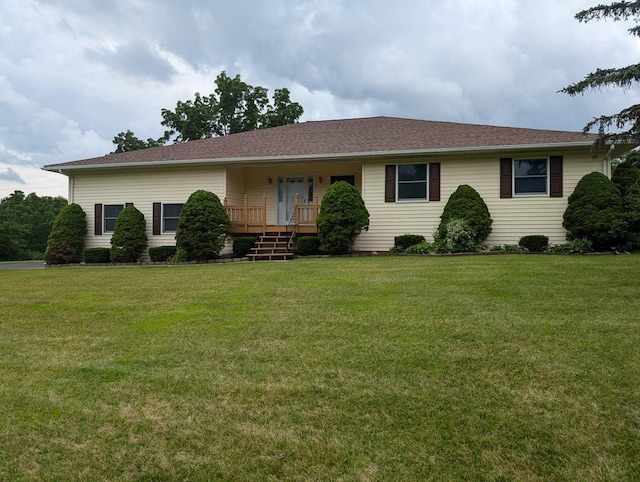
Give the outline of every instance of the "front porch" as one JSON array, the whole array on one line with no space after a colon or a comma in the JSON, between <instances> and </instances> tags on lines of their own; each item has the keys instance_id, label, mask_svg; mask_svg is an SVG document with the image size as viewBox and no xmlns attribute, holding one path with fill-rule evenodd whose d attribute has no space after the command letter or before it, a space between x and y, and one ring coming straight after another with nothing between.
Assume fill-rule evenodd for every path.
<instances>
[{"instance_id":1,"label":"front porch","mask_svg":"<svg viewBox=\"0 0 640 482\"><path fill-rule=\"evenodd\" d=\"M267 224L267 195L263 194L261 204L249 204L249 198L245 193L242 205L230 205L225 197L223 204L231 223L231 234L262 234L270 232L287 232L293 235L301 233L308 234L317 234L316 222L319 209L319 194L314 194L312 202L308 204L301 204L299 193L295 193L291 214L284 224Z\"/></svg>"}]
</instances>

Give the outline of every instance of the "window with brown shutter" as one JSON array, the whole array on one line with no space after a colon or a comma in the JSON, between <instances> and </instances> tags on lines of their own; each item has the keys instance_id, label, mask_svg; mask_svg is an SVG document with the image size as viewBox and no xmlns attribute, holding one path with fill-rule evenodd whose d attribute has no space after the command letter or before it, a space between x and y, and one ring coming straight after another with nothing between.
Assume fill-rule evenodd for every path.
<instances>
[{"instance_id":1,"label":"window with brown shutter","mask_svg":"<svg viewBox=\"0 0 640 482\"><path fill-rule=\"evenodd\" d=\"M395 202L396 198L396 165L385 165L385 202Z\"/></svg>"},{"instance_id":2,"label":"window with brown shutter","mask_svg":"<svg viewBox=\"0 0 640 482\"><path fill-rule=\"evenodd\" d=\"M512 158L500 158L500 198L512 198Z\"/></svg>"},{"instance_id":3,"label":"window with brown shutter","mask_svg":"<svg viewBox=\"0 0 640 482\"><path fill-rule=\"evenodd\" d=\"M563 197L563 156L550 156L550 197Z\"/></svg>"}]
</instances>

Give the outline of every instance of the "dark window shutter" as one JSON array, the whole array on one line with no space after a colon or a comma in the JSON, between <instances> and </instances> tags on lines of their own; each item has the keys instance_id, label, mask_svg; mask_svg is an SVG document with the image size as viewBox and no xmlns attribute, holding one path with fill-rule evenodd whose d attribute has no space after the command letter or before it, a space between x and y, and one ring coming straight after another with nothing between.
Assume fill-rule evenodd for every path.
<instances>
[{"instance_id":1,"label":"dark window shutter","mask_svg":"<svg viewBox=\"0 0 640 482\"><path fill-rule=\"evenodd\" d=\"M154 235L161 235L161 203L157 202L153 202L153 209L152 220L153 224L152 233Z\"/></svg>"},{"instance_id":2,"label":"dark window shutter","mask_svg":"<svg viewBox=\"0 0 640 482\"><path fill-rule=\"evenodd\" d=\"M126 204L125 202L125 207L130 207L134 206L134 203L132 202L127 202Z\"/></svg>"},{"instance_id":3,"label":"dark window shutter","mask_svg":"<svg viewBox=\"0 0 640 482\"><path fill-rule=\"evenodd\" d=\"M396 194L396 165L385 165L385 202L395 202Z\"/></svg>"},{"instance_id":4,"label":"dark window shutter","mask_svg":"<svg viewBox=\"0 0 640 482\"><path fill-rule=\"evenodd\" d=\"M440 201L440 163L429 163L429 201Z\"/></svg>"},{"instance_id":5,"label":"dark window shutter","mask_svg":"<svg viewBox=\"0 0 640 482\"><path fill-rule=\"evenodd\" d=\"M513 166L512 158L500 158L500 198L512 198L512 164Z\"/></svg>"},{"instance_id":6,"label":"dark window shutter","mask_svg":"<svg viewBox=\"0 0 640 482\"><path fill-rule=\"evenodd\" d=\"M563 197L563 156L550 156L550 197Z\"/></svg>"},{"instance_id":7,"label":"dark window shutter","mask_svg":"<svg viewBox=\"0 0 640 482\"><path fill-rule=\"evenodd\" d=\"M103 221L103 208L102 204L94 204L94 234L97 235L102 235Z\"/></svg>"}]
</instances>

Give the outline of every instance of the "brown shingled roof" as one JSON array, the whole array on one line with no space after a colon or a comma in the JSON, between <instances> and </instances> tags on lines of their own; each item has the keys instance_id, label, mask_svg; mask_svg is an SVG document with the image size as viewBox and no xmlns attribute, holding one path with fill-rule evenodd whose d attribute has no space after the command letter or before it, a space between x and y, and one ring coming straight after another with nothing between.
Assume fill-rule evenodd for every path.
<instances>
[{"instance_id":1,"label":"brown shingled roof","mask_svg":"<svg viewBox=\"0 0 640 482\"><path fill-rule=\"evenodd\" d=\"M512 146L529 146L537 144L556 144L591 143L597 137L593 134L584 135L583 133L430 121L388 117L374 117L341 120L313 121L201 140L116 154L46 166L45 169L116 164L128 164L217 159L234 160L248 160L345 155L359 155L413 151L462 150Z\"/></svg>"}]
</instances>

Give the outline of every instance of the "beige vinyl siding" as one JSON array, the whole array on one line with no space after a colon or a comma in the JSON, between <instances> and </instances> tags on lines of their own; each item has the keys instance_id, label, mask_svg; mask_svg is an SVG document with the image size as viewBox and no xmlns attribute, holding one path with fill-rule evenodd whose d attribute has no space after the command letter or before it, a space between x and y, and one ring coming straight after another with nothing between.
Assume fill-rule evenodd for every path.
<instances>
[{"instance_id":1,"label":"beige vinyl siding","mask_svg":"<svg viewBox=\"0 0 640 482\"><path fill-rule=\"evenodd\" d=\"M172 203L184 203L193 192L199 189L209 190L217 194L222 201L225 195L225 176L224 167L206 166L191 166L181 168L104 170L91 171L75 174L73 179L73 201L80 205L87 215L88 231L85 247L110 247L110 233L96 236L94 232L95 221L94 216L94 204L121 204L132 202L143 214L147 224L148 246L175 245L175 233L152 236L153 218L153 202Z\"/></svg>"},{"instance_id":2,"label":"beige vinyl siding","mask_svg":"<svg viewBox=\"0 0 640 482\"><path fill-rule=\"evenodd\" d=\"M245 192L246 192L245 185L245 180L246 168L242 167L228 167L226 170L226 197L228 205L242 205Z\"/></svg>"},{"instance_id":3,"label":"beige vinyl siding","mask_svg":"<svg viewBox=\"0 0 640 482\"><path fill-rule=\"evenodd\" d=\"M508 156L491 156L456 158L403 159L366 164L363 169L363 197L370 214L370 229L358 236L355 249L361 251L386 251L392 246L395 236L407 233L423 234L430 241L440 221L440 216L449 197L460 184L468 184L478 191L487 205L493 220L492 231L486 245L516 244L523 235L540 234L548 236L551 243L565 243L566 232L562 226L562 218L569 196L582 176L593 171L602 171L602 159L592 159L588 152L576 153L554 153L547 152L511 156L516 158L539 157L563 154L563 198L553 198L547 196L517 196L507 199L500 199L499 158ZM441 162L441 200L437 202L432 201L384 203L385 164L399 164L405 162L415 163L424 162Z\"/></svg>"}]
</instances>

